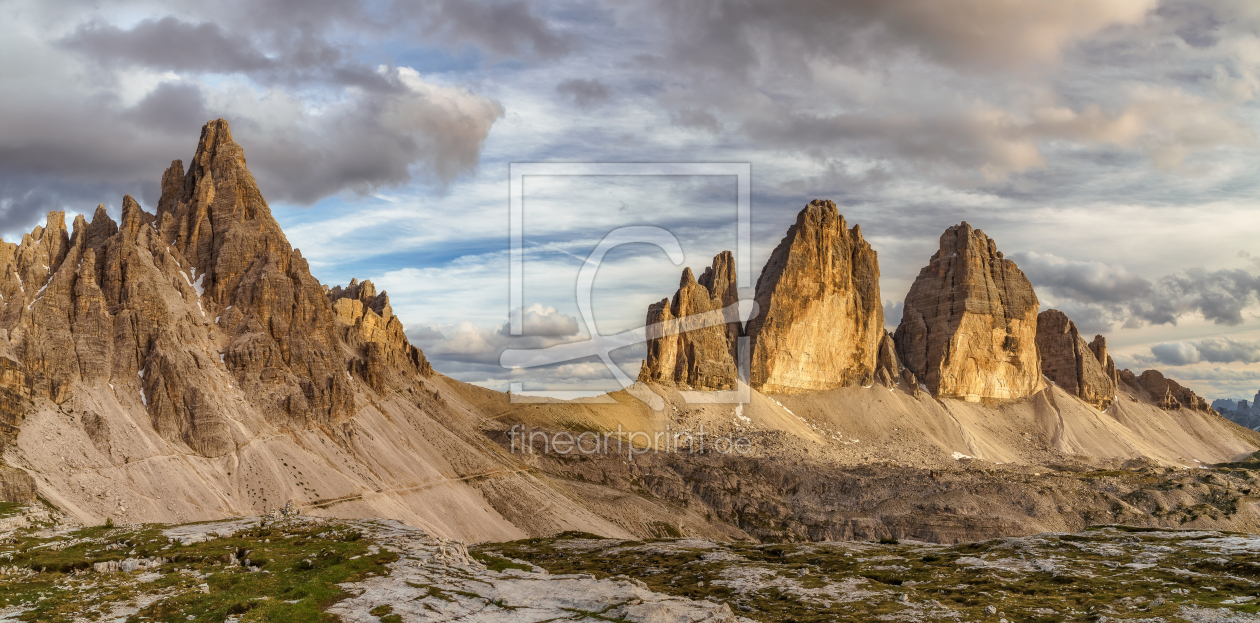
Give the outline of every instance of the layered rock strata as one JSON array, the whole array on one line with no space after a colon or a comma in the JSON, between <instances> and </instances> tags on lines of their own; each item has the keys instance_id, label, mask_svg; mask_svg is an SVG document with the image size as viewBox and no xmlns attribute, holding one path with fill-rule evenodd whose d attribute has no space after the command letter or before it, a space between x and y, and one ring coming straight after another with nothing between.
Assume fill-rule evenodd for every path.
<instances>
[{"instance_id":1,"label":"layered rock strata","mask_svg":"<svg viewBox=\"0 0 1260 623\"><path fill-rule=\"evenodd\" d=\"M814 200L799 213L796 220L770 257L757 282L755 300L760 312L746 326L752 344L751 385L765 393L784 393L829 389L854 384L870 385L874 380L884 334L877 254L863 238L859 225L849 228L832 201Z\"/></svg>"},{"instance_id":2,"label":"layered rock strata","mask_svg":"<svg viewBox=\"0 0 1260 623\"><path fill-rule=\"evenodd\" d=\"M1029 281L1012 260L1005 259L993 240L965 222L947 229L940 239L940 249L920 272L906 298L902 319L894 336L901 362L937 397L951 397L974 401L989 399L1017 399L1034 394L1043 387L1036 343L1038 300Z\"/></svg>"},{"instance_id":3,"label":"layered rock strata","mask_svg":"<svg viewBox=\"0 0 1260 623\"><path fill-rule=\"evenodd\" d=\"M1108 409L1114 401L1117 389L1113 376L1108 374L1105 365L1106 361L1105 340L1097 335L1093 346L1085 342L1074 323L1062 311L1051 309L1040 313L1038 317L1036 340L1042 372L1051 381L1067 392L1074 394L1100 410ZM1100 354L1104 359L1100 361Z\"/></svg>"},{"instance_id":4,"label":"layered rock strata","mask_svg":"<svg viewBox=\"0 0 1260 623\"><path fill-rule=\"evenodd\" d=\"M734 305L738 302L733 254L727 250L713 258L712 263L697 280L689 267L683 270L679 288L672 299L665 299L649 306L646 320L650 339L647 346L647 356L639 376L641 381L659 384L718 390L733 389L737 381L737 340L743 331Z\"/></svg>"}]
</instances>

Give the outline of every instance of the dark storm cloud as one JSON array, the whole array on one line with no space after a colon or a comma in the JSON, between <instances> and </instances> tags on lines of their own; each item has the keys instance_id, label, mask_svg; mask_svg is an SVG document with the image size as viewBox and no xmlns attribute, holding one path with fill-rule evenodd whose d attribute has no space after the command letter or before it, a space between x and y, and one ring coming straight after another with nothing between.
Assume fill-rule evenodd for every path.
<instances>
[{"instance_id":1,"label":"dark storm cloud","mask_svg":"<svg viewBox=\"0 0 1260 623\"><path fill-rule=\"evenodd\" d=\"M154 128L176 134L190 136L199 131L200 126L211 118L211 114L206 108L203 95L200 88L195 85L164 82L160 84L136 105L125 111L124 116L132 120L139 126Z\"/></svg>"},{"instance_id":2,"label":"dark storm cloud","mask_svg":"<svg viewBox=\"0 0 1260 623\"><path fill-rule=\"evenodd\" d=\"M558 84L556 88L557 93L572 100L580 108L589 108L607 101L610 96L610 89L606 84L594 79L568 79Z\"/></svg>"},{"instance_id":3,"label":"dark storm cloud","mask_svg":"<svg viewBox=\"0 0 1260 623\"><path fill-rule=\"evenodd\" d=\"M256 48L247 37L226 32L216 23L189 23L170 16L156 20L150 19L142 21L127 31L107 23L89 22L80 26L72 33L59 41L60 45L88 56L104 64L139 65L156 69L223 73L250 72L273 67L274 62Z\"/></svg>"}]
</instances>

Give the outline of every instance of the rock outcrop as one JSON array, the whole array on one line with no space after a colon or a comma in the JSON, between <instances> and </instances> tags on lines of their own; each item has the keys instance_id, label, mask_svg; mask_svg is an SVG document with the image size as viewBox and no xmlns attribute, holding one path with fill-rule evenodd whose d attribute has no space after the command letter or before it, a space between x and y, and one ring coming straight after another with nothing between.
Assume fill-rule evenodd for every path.
<instances>
[{"instance_id":1,"label":"rock outcrop","mask_svg":"<svg viewBox=\"0 0 1260 623\"><path fill-rule=\"evenodd\" d=\"M371 388L384 392L387 376L432 374L422 354L408 343L386 300L368 285L331 293L311 276L307 263L288 242L261 195L225 120L208 122L187 172L177 159L164 174L156 215L144 211L130 195L123 198L121 220L118 224L99 206L90 223L80 215L67 233L63 212L53 212L18 244L0 243L0 355L10 351L13 359L0 362L0 404L14 396L65 402L77 386L105 386L138 402L162 437L206 456L222 456L244 442L229 413L241 398L263 417L285 427L337 426L355 413L351 374L364 379ZM0 413L3 425L12 426L10 413Z\"/></svg>"},{"instance_id":2,"label":"rock outcrop","mask_svg":"<svg viewBox=\"0 0 1260 623\"><path fill-rule=\"evenodd\" d=\"M869 385L874 382L884 331L877 256L856 224L850 229L832 201L814 200L799 213L796 220L770 257L757 282L755 298L759 311L748 323L747 330L752 345L751 386L769 394L831 389L854 384Z\"/></svg>"},{"instance_id":3,"label":"rock outcrop","mask_svg":"<svg viewBox=\"0 0 1260 623\"><path fill-rule=\"evenodd\" d=\"M1113 359L1107 352L1106 338L1100 334L1096 334L1092 342L1088 345L1091 351L1102 366L1105 374L1113 383L1118 385L1118 372Z\"/></svg>"},{"instance_id":4,"label":"rock outcrop","mask_svg":"<svg viewBox=\"0 0 1260 623\"><path fill-rule=\"evenodd\" d=\"M409 373L414 372L426 377L433 374L431 366L420 350L408 343L402 323L393 313L386 292L377 293L371 281L352 280L346 288L334 287L326 294L332 305L339 338L362 356L351 361L352 368L376 391L381 392L390 386L388 375L402 371Z\"/></svg>"},{"instance_id":5,"label":"rock outcrop","mask_svg":"<svg viewBox=\"0 0 1260 623\"><path fill-rule=\"evenodd\" d=\"M1080 335L1074 323L1062 311L1051 309L1040 313L1038 317L1036 343L1043 375L1062 389L1077 396L1100 410L1108 409L1114 401L1116 390L1113 372L1110 376L1105 366L1106 362L1105 339L1098 335L1093 344L1087 344Z\"/></svg>"},{"instance_id":6,"label":"rock outcrop","mask_svg":"<svg viewBox=\"0 0 1260 623\"><path fill-rule=\"evenodd\" d=\"M1215 413L1207 401L1200 397L1191 390L1170 379L1166 378L1162 373L1156 370L1146 370L1141 375L1136 377L1136 384L1143 389L1157 405L1166 410L1177 410L1183 408L1195 411ZM1131 372L1124 370L1129 376L1133 376Z\"/></svg>"},{"instance_id":7,"label":"rock outcrop","mask_svg":"<svg viewBox=\"0 0 1260 623\"><path fill-rule=\"evenodd\" d=\"M713 258L711 266L696 280L690 268L684 269L679 287L672 299L665 299L649 306L647 317L649 336L647 356L639 376L640 381L701 389L723 390L735 388L737 380L737 338L743 333L735 306L738 300L733 254L726 250Z\"/></svg>"},{"instance_id":8,"label":"rock outcrop","mask_svg":"<svg viewBox=\"0 0 1260 623\"><path fill-rule=\"evenodd\" d=\"M894 336L901 362L936 396L979 401L987 399L1017 399L1034 394L1043 386L1036 346L1038 300L1029 281L1012 260L1005 259L993 240L965 222L947 229L940 239L940 249L920 272L905 300L902 320Z\"/></svg>"}]
</instances>

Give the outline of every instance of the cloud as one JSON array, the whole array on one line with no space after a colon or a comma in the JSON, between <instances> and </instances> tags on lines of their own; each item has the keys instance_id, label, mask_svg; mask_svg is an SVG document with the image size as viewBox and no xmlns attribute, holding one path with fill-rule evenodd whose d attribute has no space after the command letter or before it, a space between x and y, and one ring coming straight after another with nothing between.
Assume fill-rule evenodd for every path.
<instances>
[{"instance_id":1,"label":"cloud","mask_svg":"<svg viewBox=\"0 0 1260 623\"><path fill-rule=\"evenodd\" d=\"M125 110L122 114L136 125L141 125L175 134L185 134L191 137L212 116L206 108L204 97L199 85L176 82L162 82L135 105Z\"/></svg>"},{"instance_id":2,"label":"cloud","mask_svg":"<svg viewBox=\"0 0 1260 623\"><path fill-rule=\"evenodd\" d=\"M1193 268L1150 281L1133 273L1123 266L1093 261L1068 260L1052 254L1022 252L1011 255L1036 288L1049 293L1066 312L1072 307L1088 316L1094 329L1106 332L1114 322L1136 327L1151 324L1174 324L1187 315L1200 315L1218 325L1237 326L1243 322L1243 310L1260 302L1260 278L1242 269L1207 270L1202 268Z\"/></svg>"},{"instance_id":3,"label":"cloud","mask_svg":"<svg viewBox=\"0 0 1260 623\"><path fill-rule=\"evenodd\" d=\"M1123 266L1106 264L1098 261L1069 260L1055 255L1032 252L1016 252L1008 255L1023 271L1038 289L1046 289L1057 296L1087 302L1123 303L1149 295L1153 286L1149 281L1133 273Z\"/></svg>"},{"instance_id":4,"label":"cloud","mask_svg":"<svg viewBox=\"0 0 1260 623\"><path fill-rule=\"evenodd\" d=\"M557 310L556 308L537 303L522 309L522 323L523 335L558 338L575 336L579 334L579 327L576 319ZM506 322L499 328L499 334L506 337L511 337L510 322Z\"/></svg>"},{"instance_id":5,"label":"cloud","mask_svg":"<svg viewBox=\"0 0 1260 623\"><path fill-rule=\"evenodd\" d=\"M591 108L608 100L610 96L610 90L608 86L598 80L574 79L568 79L558 84L556 88L557 93L573 100L574 104L583 109Z\"/></svg>"},{"instance_id":6,"label":"cloud","mask_svg":"<svg viewBox=\"0 0 1260 623\"><path fill-rule=\"evenodd\" d=\"M1054 3L978 0L909 0L894 2L791 0L755 0L737 3L712 0L686 3L658 2L649 5L652 16L644 19L666 30L673 60L736 74L790 55L850 62L911 52L930 62L953 66L1016 68L1057 62L1065 45L1112 26L1141 24L1158 0L1070 0Z\"/></svg>"},{"instance_id":7,"label":"cloud","mask_svg":"<svg viewBox=\"0 0 1260 623\"><path fill-rule=\"evenodd\" d=\"M226 32L216 23L189 23L170 15L159 19L144 19L127 31L107 23L92 21L82 24L71 33L58 41L60 45L106 65L137 65L164 70L226 73L249 72L273 68L277 63L255 48L249 37Z\"/></svg>"},{"instance_id":8,"label":"cloud","mask_svg":"<svg viewBox=\"0 0 1260 623\"><path fill-rule=\"evenodd\" d=\"M887 301L883 302L884 322L886 328L896 328L900 323L904 309L904 301Z\"/></svg>"},{"instance_id":9,"label":"cloud","mask_svg":"<svg viewBox=\"0 0 1260 623\"><path fill-rule=\"evenodd\" d=\"M1222 363L1237 363L1250 364L1260 362L1260 342L1241 341L1227 338L1212 338L1195 341L1185 341L1162 343L1151 347L1151 352L1159 362L1170 365L1188 365L1201 362Z\"/></svg>"},{"instance_id":10,"label":"cloud","mask_svg":"<svg viewBox=\"0 0 1260 623\"><path fill-rule=\"evenodd\" d=\"M286 94L274 93L263 109L250 91L240 90L223 105L242 116L250 129L248 141L242 140L256 176L264 182L264 191L282 201L310 203L345 189L365 194L381 187L401 185L417 177L430 184L446 185L462 174L473 172L480 160L481 149L494 123L505 113L501 103L461 88L427 83L413 68L379 68L380 76L401 87L395 92L350 91L344 100L316 112Z\"/></svg>"},{"instance_id":11,"label":"cloud","mask_svg":"<svg viewBox=\"0 0 1260 623\"><path fill-rule=\"evenodd\" d=\"M531 11L531 5L523 1L499 1L475 2L456 0L440 0L421 12L426 23L422 28L427 32L454 43L471 43L500 56L510 57L529 54L541 58L554 58L568 53L577 44L574 37L556 30L551 23Z\"/></svg>"},{"instance_id":12,"label":"cloud","mask_svg":"<svg viewBox=\"0 0 1260 623\"><path fill-rule=\"evenodd\" d=\"M1156 345L1151 348L1152 354L1162 363L1170 365L1188 365L1201 361L1198 349L1193 344L1182 342L1174 342Z\"/></svg>"},{"instance_id":13,"label":"cloud","mask_svg":"<svg viewBox=\"0 0 1260 623\"><path fill-rule=\"evenodd\" d=\"M428 357L438 362L454 362L480 364L498 367L501 353L507 349L536 349L588 338L586 334L580 331L576 319L551 307L535 303L523 309L524 335L514 337L510 332L510 323L506 322L495 328L482 327L466 321L452 325L427 325L408 327L407 332L410 339L422 348Z\"/></svg>"}]
</instances>

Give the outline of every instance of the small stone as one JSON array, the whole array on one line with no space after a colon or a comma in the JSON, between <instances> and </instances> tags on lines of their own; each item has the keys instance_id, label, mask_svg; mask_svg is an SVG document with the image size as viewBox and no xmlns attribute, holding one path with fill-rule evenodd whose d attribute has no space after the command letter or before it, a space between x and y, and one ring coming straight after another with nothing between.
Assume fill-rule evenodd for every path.
<instances>
[{"instance_id":1,"label":"small stone","mask_svg":"<svg viewBox=\"0 0 1260 623\"><path fill-rule=\"evenodd\" d=\"M989 615L993 615L997 614L997 609L994 605L989 605L985 607L985 613Z\"/></svg>"}]
</instances>

